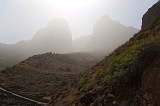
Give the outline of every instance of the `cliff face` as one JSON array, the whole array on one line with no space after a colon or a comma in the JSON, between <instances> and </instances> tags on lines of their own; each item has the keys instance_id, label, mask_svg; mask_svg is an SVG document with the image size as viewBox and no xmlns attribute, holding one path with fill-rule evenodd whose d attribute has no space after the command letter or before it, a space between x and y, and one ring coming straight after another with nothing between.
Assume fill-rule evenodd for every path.
<instances>
[{"instance_id":1,"label":"cliff face","mask_svg":"<svg viewBox=\"0 0 160 106\"><path fill-rule=\"evenodd\" d=\"M80 106L160 106L160 49L160 18L157 18L156 21L152 21L153 18L149 21L154 23L142 30L127 42L117 49L111 54L93 68L84 77L80 79L78 83L70 89L68 91L70 92L63 94L59 95L59 97L53 98L49 105L56 106L64 105L67 106L75 105ZM149 12L153 9L149 9L147 13L151 13ZM155 17L153 13L150 17ZM143 19L146 19L145 15Z\"/></svg>"},{"instance_id":2,"label":"cliff face","mask_svg":"<svg viewBox=\"0 0 160 106\"><path fill-rule=\"evenodd\" d=\"M155 5L150 8L144 15L142 19L142 29L146 28L147 27L152 23L155 21L156 21L157 18L160 17L160 1L158 1Z\"/></svg>"}]
</instances>

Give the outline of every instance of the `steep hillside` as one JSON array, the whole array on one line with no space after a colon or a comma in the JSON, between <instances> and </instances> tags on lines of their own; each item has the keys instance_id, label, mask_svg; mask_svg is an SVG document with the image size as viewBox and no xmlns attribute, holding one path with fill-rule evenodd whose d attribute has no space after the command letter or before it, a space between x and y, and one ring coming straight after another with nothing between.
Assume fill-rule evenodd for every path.
<instances>
[{"instance_id":1,"label":"steep hillside","mask_svg":"<svg viewBox=\"0 0 160 106\"><path fill-rule=\"evenodd\" d=\"M61 91L65 90L65 89L67 85L72 83L76 80L77 80L79 76L86 72L88 68L90 68L97 63L97 60L92 56L88 54L77 53L73 54L59 54L45 53L47 54L35 55L27 59L12 67L2 71L0 75L0 82L1 86L11 91L28 97L33 99L38 100L45 102L49 101L51 97L51 96L61 92Z\"/></svg>"},{"instance_id":2,"label":"steep hillside","mask_svg":"<svg viewBox=\"0 0 160 106\"><path fill-rule=\"evenodd\" d=\"M112 53L99 63L82 78L80 79L79 83L69 87L67 92L62 94L57 97L53 97L48 105L57 106L70 106L74 105L81 106L160 106L160 18L155 19L149 27L142 30L127 42L123 45L118 48ZM160 2L157 3L159 6ZM156 7L153 6L152 9ZM159 14L159 11L156 12ZM153 16L154 18L154 13Z\"/></svg>"}]
</instances>

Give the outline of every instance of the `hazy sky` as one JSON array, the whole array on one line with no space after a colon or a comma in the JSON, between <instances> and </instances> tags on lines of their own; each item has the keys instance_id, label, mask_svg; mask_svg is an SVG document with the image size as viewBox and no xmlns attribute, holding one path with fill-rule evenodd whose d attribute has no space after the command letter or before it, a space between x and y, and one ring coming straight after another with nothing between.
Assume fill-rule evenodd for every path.
<instances>
[{"instance_id":1,"label":"hazy sky","mask_svg":"<svg viewBox=\"0 0 160 106\"><path fill-rule=\"evenodd\" d=\"M55 18L60 17L66 19L69 23L70 28L74 39L78 37L91 34L93 30L93 26L97 20L98 20L104 15L109 14L112 19L117 20L122 24L128 26L132 26L138 28L142 27L141 26L141 19L143 15L148 9L150 7L155 3L158 1L156 0L0 0L0 42L3 43L15 43L19 41L24 40L31 39L37 31L46 26L49 21Z\"/></svg>"}]
</instances>

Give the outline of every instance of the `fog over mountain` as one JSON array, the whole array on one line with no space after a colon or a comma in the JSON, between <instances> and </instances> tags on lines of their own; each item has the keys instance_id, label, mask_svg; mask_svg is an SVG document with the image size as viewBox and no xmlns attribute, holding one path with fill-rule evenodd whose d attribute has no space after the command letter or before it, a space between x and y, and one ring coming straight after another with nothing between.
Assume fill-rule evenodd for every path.
<instances>
[{"instance_id":1,"label":"fog over mountain","mask_svg":"<svg viewBox=\"0 0 160 106\"><path fill-rule=\"evenodd\" d=\"M120 23L109 18L109 16L104 16L94 25L94 29L92 35L88 36L81 37L72 41L72 36L68 23L65 19L54 19L48 23L48 25L44 28L39 30L34 36L31 40L26 41L22 41L18 43L14 44L7 45L5 44L0 44L0 62L1 60L0 67L2 69L11 66L31 56L36 54L40 54L48 52L59 53L83 52L87 52L94 55L102 58L103 57L110 52L116 48L116 47L125 42L136 33L138 32L138 29L133 28L122 25Z\"/></svg>"},{"instance_id":2,"label":"fog over mountain","mask_svg":"<svg viewBox=\"0 0 160 106\"><path fill-rule=\"evenodd\" d=\"M139 0L0 0L0 83L0 106L83 106L160 106L160 0L155 0L149 1L143 0L137 1ZM153 7L149 7L154 3Z\"/></svg>"},{"instance_id":3,"label":"fog over mountain","mask_svg":"<svg viewBox=\"0 0 160 106\"><path fill-rule=\"evenodd\" d=\"M96 23L94 27L94 31L92 35L92 39L88 46L90 46L91 50L97 49L102 48L100 49L109 48L114 49L131 38L133 35L139 31L138 29L131 27L127 27L123 25L122 25L117 21L113 21L109 16L105 16L103 17Z\"/></svg>"},{"instance_id":4,"label":"fog over mountain","mask_svg":"<svg viewBox=\"0 0 160 106\"><path fill-rule=\"evenodd\" d=\"M103 51L113 50L120 45L129 40L133 35L139 31L138 29L131 27L127 27L121 24L117 21L112 20L108 15L104 15L99 21L97 21L93 28L93 32L92 35L84 37L80 37L80 38L73 41L73 45L75 49L75 50L88 51L94 51L103 50Z\"/></svg>"},{"instance_id":5,"label":"fog over mountain","mask_svg":"<svg viewBox=\"0 0 160 106\"><path fill-rule=\"evenodd\" d=\"M66 20L62 19L54 19L48 23L47 27L38 31L33 38L33 39L26 41L22 41L18 43L9 45L5 44L0 44L0 70L9 66L11 66L29 57L30 56L37 54L40 54L48 52L61 53L65 53L69 51L70 51L72 43L72 36L70 31L69 26Z\"/></svg>"},{"instance_id":6,"label":"fog over mountain","mask_svg":"<svg viewBox=\"0 0 160 106\"><path fill-rule=\"evenodd\" d=\"M143 15L148 9L150 7L155 3L158 1L156 0L102 0L50 0L0 0L0 42L3 43L11 44L16 43L22 40L27 40L31 39L38 30L46 26L47 22L51 20L58 17L63 18L65 18L69 23L71 31L73 35L73 38L77 38L84 35L91 35L91 34L93 30L92 26L94 25L96 21L106 14L108 14L112 19L117 20L122 24L126 26L132 26L140 29L141 25L141 19Z\"/></svg>"},{"instance_id":7,"label":"fog over mountain","mask_svg":"<svg viewBox=\"0 0 160 106\"><path fill-rule=\"evenodd\" d=\"M46 28L42 29L36 33L36 34L31 41L30 40L33 50L34 50L33 53L44 53L48 51L49 52L64 53L69 51L71 47L72 43L72 36L70 31L69 26L67 21L63 19L55 19L51 21L50 21Z\"/></svg>"}]
</instances>

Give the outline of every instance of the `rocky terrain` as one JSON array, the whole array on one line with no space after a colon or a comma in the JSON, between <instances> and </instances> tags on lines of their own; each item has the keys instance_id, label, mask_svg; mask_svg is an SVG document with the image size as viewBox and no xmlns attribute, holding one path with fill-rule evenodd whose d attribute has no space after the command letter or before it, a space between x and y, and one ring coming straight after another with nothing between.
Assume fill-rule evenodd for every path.
<instances>
[{"instance_id":1,"label":"rocky terrain","mask_svg":"<svg viewBox=\"0 0 160 106\"><path fill-rule=\"evenodd\" d=\"M77 83L79 83L68 87L68 92L63 93L56 97L52 97L52 100L47 104L50 106L108 106L160 106L160 19L159 17L155 17L155 13L158 16L160 12L155 10L160 9L156 7L160 5L160 2L157 2L153 7L149 9L147 13L143 17L143 24L142 26L146 28L142 30L136 34L127 42L118 48L112 53L86 73ZM149 22L150 25L144 24Z\"/></svg>"},{"instance_id":2,"label":"rocky terrain","mask_svg":"<svg viewBox=\"0 0 160 106\"><path fill-rule=\"evenodd\" d=\"M160 16L160 4L156 3L157 4L153 5L153 7L148 10L150 11L147 11L144 15L142 19L142 29L149 27L151 23L152 24L155 20L156 22L156 18L157 20Z\"/></svg>"},{"instance_id":3,"label":"rocky terrain","mask_svg":"<svg viewBox=\"0 0 160 106\"><path fill-rule=\"evenodd\" d=\"M50 100L52 96L52 95L56 96L56 94L61 93L61 91L65 92L66 87L70 84L74 83L79 77L81 75L98 62L92 55L80 53L66 54L59 54L45 53L47 54L35 55L27 59L12 67L2 71L0 75L0 83L2 87L8 90L26 97L30 98L34 100L38 100L42 102L46 102ZM0 101L8 101L2 99L6 99L5 98L1 98L2 100Z\"/></svg>"}]
</instances>

